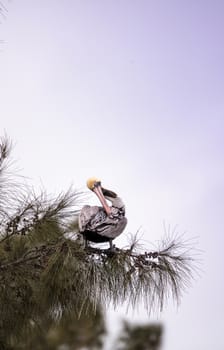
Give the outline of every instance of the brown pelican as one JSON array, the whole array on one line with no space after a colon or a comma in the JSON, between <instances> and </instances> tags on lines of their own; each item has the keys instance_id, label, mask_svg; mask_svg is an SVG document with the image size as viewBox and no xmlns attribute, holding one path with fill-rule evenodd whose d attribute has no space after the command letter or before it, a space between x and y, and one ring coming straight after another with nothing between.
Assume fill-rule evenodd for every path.
<instances>
[{"instance_id":1,"label":"brown pelican","mask_svg":"<svg viewBox=\"0 0 224 350\"><path fill-rule=\"evenodd\" d=\"M79 232L84 236L87 247L88 240L95 243L108 242L110 243L110 247L112 250L112 240L114 239L122 233L126 226L127 222L125 215L125 207L123 202L120 197L118 197L116 193L107 189L101 188L101 181L94 177L87 180L87 187L95 193L101 202L102 206L93 206L87 205L83 207L79 215ZM106 200L108 200L112 203L112 207L108 205Z\"/></svg>"}]
</instances>

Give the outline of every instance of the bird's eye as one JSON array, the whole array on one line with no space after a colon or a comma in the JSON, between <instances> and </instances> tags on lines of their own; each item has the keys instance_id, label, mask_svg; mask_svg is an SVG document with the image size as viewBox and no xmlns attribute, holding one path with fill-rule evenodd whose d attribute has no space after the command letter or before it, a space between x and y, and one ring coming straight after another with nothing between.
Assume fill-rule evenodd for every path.
<instances>
[{"instance_id":1,"label":"bird's eye","mask_svg":"<svg viewBox=\"0 0 224 350\"><path fill-rule=\"evenodd\" d=\"M101 186L101 182L100 181L96 181L98 182L95 182L93 188L100 186Z\"/></svg>"}]
</instances>

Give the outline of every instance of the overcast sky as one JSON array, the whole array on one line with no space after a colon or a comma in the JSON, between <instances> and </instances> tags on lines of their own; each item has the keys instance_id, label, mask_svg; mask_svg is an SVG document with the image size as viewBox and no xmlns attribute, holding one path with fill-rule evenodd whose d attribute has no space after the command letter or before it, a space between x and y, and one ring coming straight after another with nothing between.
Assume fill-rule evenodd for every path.
<instances>
[{"instance_id":1,"label":"overcast sky","mask_svg":"<svg viewBox=\"0 0 224 350\"><path fill-rule=\"evenodd\" d=\"M14 157L23 174L28 176L37 187L42 183L50 193L68 189L71 183L77 188L85 189L86 178L93 175L101 178L104 186L116 190L126 203L128 222L127 232L135 232L140 228L146 245L163 237L163 221L173 229L177 224L179 233L186 232L187 237L198 237L198 248L203 250L202 275L183 296L181 306L176 310L171 301L159 320L165 321L166 335L164 350L224 350L223 327L224 322L223 225L224 169L223 162L224 140L224 16L224 2L220 0L73 0L62 1L52 0L16 0L9 2L7 20L1 20L0 38L5 40L0 49L0 107L1 135L5 130L14 142ZM132 320L150 321L142 309L140 313L131 314ZM126 243L125 233L116 242L119 247ZM111 313L111 327L117 315Z\"/></svg>"}]
</instances>

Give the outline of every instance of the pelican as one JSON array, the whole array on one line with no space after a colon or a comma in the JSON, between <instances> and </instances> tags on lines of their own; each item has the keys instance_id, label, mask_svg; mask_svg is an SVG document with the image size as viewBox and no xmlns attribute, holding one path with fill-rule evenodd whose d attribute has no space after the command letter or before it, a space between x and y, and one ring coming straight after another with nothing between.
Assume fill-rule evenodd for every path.
<instances>
[{"instance_id":1,"label":"pelican","mask_svg":"<svg viewBox=\"0 0 224 350\"><path fill-rule=\"evenodd\" d=\"M113 248L112 241L122 233L125 228L127 224L127 219L125 216L125 207L123 202L120 197L117 196L117 194L110 190L106 189L101 186L101 181L97 178L93 177L87 180L87 187L96 194L100 201L103 206L95 206L85 205L82 209L79 215L78 222L79 228L79 232L84 236L86 245L87 246L89 241L97 243L105 242L109 242L111 250ZM110 207L106 201L109 200L112 204Z\"/></svg>"}]
</instances>

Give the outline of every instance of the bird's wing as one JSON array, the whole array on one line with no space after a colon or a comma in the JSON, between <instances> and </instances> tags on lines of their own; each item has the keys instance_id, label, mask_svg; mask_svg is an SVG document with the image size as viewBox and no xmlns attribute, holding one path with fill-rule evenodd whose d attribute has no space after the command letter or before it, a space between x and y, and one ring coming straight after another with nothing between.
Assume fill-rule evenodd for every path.
<instances>
[{"instance_id":1,"label":"bird's wing","mask_svg":"<svg viewBox=\"0 0 224 350\"><path fill-rule=\"evenodd\" d=\"M111 222L109 223L107 222L109 219L108 220L97 227L97 233L102 236L112 239L114 239L121 234L124 230L127 224L127 220L126 217L124 217L118 220L112 220L110 219Z\"/></svg>"},{"instance_id":2,"label":"bird's wing","mask_svg":"<svg viewBox=\"0 0 224 350\"><path fill-rule=\"evenodd\" d=\"M78 218L79 224L79 228L80 232L81 232L85 231L86 227L90 222L92 218L96 216L99 211L99 207L97 206L95 206L85 205L82 209L79 215L79 220Z\"/></svg>"}]
</instances>

